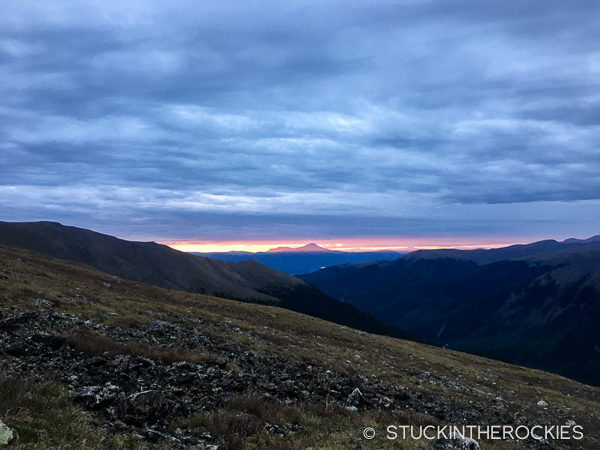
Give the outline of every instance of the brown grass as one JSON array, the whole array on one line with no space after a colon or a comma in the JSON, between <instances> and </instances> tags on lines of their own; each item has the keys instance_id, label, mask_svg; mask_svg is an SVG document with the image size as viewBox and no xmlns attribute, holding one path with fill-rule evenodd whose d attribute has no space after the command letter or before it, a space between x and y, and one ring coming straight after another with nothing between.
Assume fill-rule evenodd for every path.
<instances>
[{"instance_id":1,"label":"brown grass","mask_svg":"<svg viewBox=\"0 0 600 450\"><path fill-rule=\"evenodd\" d=\"M241 395L233 398L228 404L227 409L234 411L241 411L252 415L263 422L276 423L287 423L295 425L301 423L302 414L298 408L284 405L279 401L275 399L256 395Z\"/></svg>"},{"instance_id":2,"label":"brown grass","mask_svg":"<svg viewBox=\"0 0 600 450\"><path fill-rule=\"evenodd\" d=\"M266 424L275 424L280 426L299 425L303 419L303 413L298 407L286 405L275 399L251 394L232 397L222 409L209 412L203 412L182 420L172 426L185 426L200 432L207 430L214 436L218 436L228 449L254 448L263 448L287 450L294 450L299 449L298 445L282 438L283 437L269 435L264 428Z\"/></svg>"},{"instance_id":3,"label":"brown grass","mask_svg":"<svg viewBox=\"0 0 600 450\"><path fill-rule=\"evenodd\" d=\"M223 359L215 355L204 353L195 353L175 348L164 348L151 346L137 342L120 342L88 331L84 329L75 329L70 336L66 336L66 343L73 348L86 354L92 356L102 356L105 352L114 355L121 355L144 356L154 360L158 360L169 364L177 362L212 363L222 363Z\"/></svg>"}]
</instances>

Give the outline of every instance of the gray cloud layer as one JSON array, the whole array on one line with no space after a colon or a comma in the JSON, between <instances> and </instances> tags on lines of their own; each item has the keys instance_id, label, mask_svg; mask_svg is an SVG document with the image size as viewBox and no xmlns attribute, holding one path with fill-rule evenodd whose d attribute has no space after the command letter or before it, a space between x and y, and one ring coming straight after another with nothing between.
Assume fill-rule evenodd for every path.
<instances>
[{"instance_id":1,"label":"gray cloud layer","mask_svg":"<svg viewBox=\"0 0 600 450\"><path fill-rule=\"evenodd\" d=\"M193 238L255 237L282 234L303 238L309 235L440 234L592 234L600 216L600 17L600 7L595 1L503 2L472 1L290 2L146 2L19 2L5 4L0 22L0 205L6 220L58 219L123 235Z\"/></svg>"}]
</instances>

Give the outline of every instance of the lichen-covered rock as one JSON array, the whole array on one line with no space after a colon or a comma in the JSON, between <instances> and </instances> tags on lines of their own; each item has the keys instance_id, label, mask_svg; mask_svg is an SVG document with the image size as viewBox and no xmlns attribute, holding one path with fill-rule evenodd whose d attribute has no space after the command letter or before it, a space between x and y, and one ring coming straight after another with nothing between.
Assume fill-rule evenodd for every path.
<instances>
[{"instance_id":1,"label":"lichen-covered rock","mask_svg":"<svg viewBox=\"0 0 600 450\"><path fill-rule=\"evenodd\" d=\"M456 432L457 433L453 433L447 438L438 439L433 445L432 450L480 450L479 443L474 439L462 436L460 433Z\"/></svg>"},{"instance_id":2,"label":"lichen-covered rock","mask_svg":"<svg viewBox=\"0 0 600 450\"><path fill-rule=\"evenodd\" d=\"M120 406L120 415L125 422L138 425L158 423L166 421L182 412L182 406L176 399L171 396L166 395L156 390L146 390L131 395L124 400Z\"/></svg>"},{"instance_id":3,"label":"lichen-covered rock","mask_svg":"<svg viewBox=\"0 0 600 450\"><path fill-rule=\"evenodd\" d=\"M361 399L363 395L359 388L355 388L348 396L347 401L348 404L352 406L356 406L359 404Z\"/></svg>"},{"instance_id":4,"label":"lichen-covered rock","mask_svg":"<svg viewBox=\"0 0 600 450\"><path fill-rule=\"evenodd\" d=\"M18 441L18 436L17 431L7 426L4 422L0 421L0 447L8 446L14 444Z\"/></svg>"},{"instance_id":5,"label":"lichen-covered rock","mask_svg":"<svg viewBox=\"0 0 600 450\"><path fill-rule=\"evenodd\" d=\"M37 298L33 300L33 304L47 310L52 310L53 306L53 303L44 299L38 298Z\"/></svg>"},{"instance_id":6,"label":"lichen-covered rock","mask_svg":"<svg viewBox=\"0 0 600 450\"><path fill-rule=\"evenodd\" d=\"M122 389L119 387L109 383L103 386L84 386L74 391L74 401L90 409L97 409L102 408L108 405L124 395Z\"/></svg>"}]
</instances>

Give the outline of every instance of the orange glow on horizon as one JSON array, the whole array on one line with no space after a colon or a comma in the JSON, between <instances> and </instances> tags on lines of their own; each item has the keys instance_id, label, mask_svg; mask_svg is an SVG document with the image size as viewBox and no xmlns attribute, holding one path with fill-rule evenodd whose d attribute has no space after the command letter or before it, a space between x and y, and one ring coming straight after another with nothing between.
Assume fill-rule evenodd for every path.
<instances>
[{"instance_id":1,"label":"orange glow on horizon","mask_svg":"<svg viewBox=\"0 0 600 450\"><path fill-rule=\"evenodd\" d=\"M452 248L464 250L482 248L486 249L503 247L519 243L532 242L527 240L524 241L508 238L407 238L365 237L367 238L315 239L280 241L195 241L163 241L162 243L178 250L186 252L209 253L240 251L253 253L258 252L265 252L273 248L282 247L298 248L312 242L326 249L348 252L372 252L386 250L401 252L407 252L420 249L435 249Z\"/></svg>"},{"instance_id":2,"label":"orange glow on horizon","mask_svg":"<svg viewBox=\"0 0 600 450\"><path fill-rule=\"evenodd\" d=\"M296 242L278 242L274 241L266 242L236 241L176 241L174 242L163 242L163 244L180 251L189 252L207 253L220 252L242 251L249 252L264 252L272 248L279 247L298 247L304 245Z\"/></svg>"}]
</instances>

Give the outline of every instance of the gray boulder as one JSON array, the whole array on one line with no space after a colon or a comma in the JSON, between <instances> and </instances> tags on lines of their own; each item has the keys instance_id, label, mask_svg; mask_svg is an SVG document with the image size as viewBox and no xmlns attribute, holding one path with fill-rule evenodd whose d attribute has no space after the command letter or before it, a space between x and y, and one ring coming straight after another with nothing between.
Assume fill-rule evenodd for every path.
<instances>
[{"instance_id":1,"label":"gray boulder","mask_svg":"<svg viewBox=\"0 0 600 450\"><path fill-rule=\"evenodd\" d=\"M134 393L128 397L121 403L120 414L124 421L127 423L139 425L148 424L153 424L166 421L179 413L182 409L181 404L172 396L160 392L156 390L148 390Z\"/></svg>"},{"instance_id":2,"label":"gray boulder","mask_svg":"<svg viewBox=\"0 0 600 450\"><path fill-rule=\"evenodd\" d=\"M4 422L0 421L0 447L8 446L14 444L16 444L18 440L18 436L17 431L7 426Z\"/></svg>"},{"instance_id":3,"label":"gray boulder","mask_svg":"<svg viewBox=\"0 0 600 450\"><path fill-rule=\"evenodd\" d=\"M76 403L80 404L89 409L96 409L104 407L108 405L124 395L122 389L119 387L109 383L103 386L84 386L78 389L74 393L74 399Z\"/></svg>"},{"instance_id":4,"label":"gray boulder","mask_svg":"<svg viewBox=\"0 0 600 450\"><path fill-rule=\"evenodd\" d=\"M462 436L459 432L455 433L451 433L448 439L445 438L439 439L433 444L432 450L480 450L479 443L474 439Z\"/></svg>"},{"instance_id":5,"label":"gray boulder","mask_svg":"<svg viewBox=\"0 0 600 450\"><path fill-rule=\"evenodd\" d=\"M355 388L349 395L347 399L347 404L353 406L358 406L363 395L359 388Z\"/></svg>"},{"instance_id":6,"label":"gray boulder","mask_svg":"<svg viewBox=\"0 0 600 450\"><path fill-rule=\"evenodd\" d=\"M44 299L40 298L37 298L33 300L33 304L44 309L51 310L53 309L53 303Z\"/></svg>"}]
</instances>

